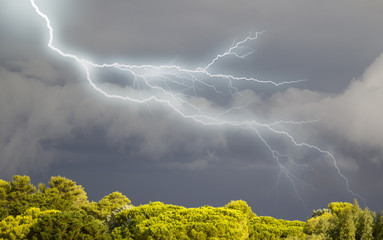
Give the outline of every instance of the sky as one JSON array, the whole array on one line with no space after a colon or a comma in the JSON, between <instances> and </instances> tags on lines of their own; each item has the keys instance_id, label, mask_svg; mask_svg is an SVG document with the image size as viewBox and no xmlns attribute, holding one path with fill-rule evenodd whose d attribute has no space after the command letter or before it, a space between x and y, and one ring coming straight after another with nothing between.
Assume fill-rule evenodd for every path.
<instances>
[{"instance_id":1,"label":"sky","mask_svg":"<svg viewBox=\"0 0 383 240\"><path fill-rule=\"evenodd\" d=\"M129 197L134 205L157 201L191 207L207 205L222 206L232 200L244 199L257 215L267 215L279 218L304 220L311 215L313 209L325 208L329 202L358 200L361 205L381 212L383 199L383 110L383 30L383 3L377 0L359 1L353 0L325 1L291 0L287 1L247 0L205 0L89 1L60 1L36 0L36 4L49 18L54 31L53 45L64 51L97 63L122 63L132 65L176 65L186 69L199 69L239 41L263 31L256 40L248 41L238 49L239 54L252 53L243 59L231 55L220 59L209 69L209 73L249 77L276 83L305 80L277 86L249 81L237 81L231 86L226 79L195 75L183 75L144 70L139 73L149 77L150 81L207 114L223 121L256 121L267 126L253 125L244 127L220 125L205 125L182 116L167 104L152 102L140 103L107 98L89 85L84 69L73 59L65 58L48 48L49 33L43 20L27 1L0 0L0 179L11 180L13 175L30 175L33 183L47 182L51 176L61 175L72 179L84 187L90 200L97 201L113 191L119 191ZM133 76L120 70L91 68L91 72L95 82L111 93L139 98L151 94L166 97L162 92L135 86ZM197 114L197 109L178 102L173 105L190 114ZM188 86L192 81L195 89Z\"/></svg>"}]
</instances>

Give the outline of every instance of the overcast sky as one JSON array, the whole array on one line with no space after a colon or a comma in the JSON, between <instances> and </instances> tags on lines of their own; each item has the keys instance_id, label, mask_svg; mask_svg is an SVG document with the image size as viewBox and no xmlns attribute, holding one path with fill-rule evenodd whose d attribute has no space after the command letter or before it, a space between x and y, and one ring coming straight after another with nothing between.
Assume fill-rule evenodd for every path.
<instances>
[{"instance_id":1,"label":"overcast sky","mask_svg":"<svg viewBox=\"0 0 383 240\"><path fill-rule=\"evenodd\" d=\"M135 205L156 201L192 207L205 205L222 206L231 200L244 199L257 214L289 219L304 219L310 216L313 209L324 208L331 201L351 201L356 197L363 207L363 201L373 210L382 210L383 194L383 110L383 32L381 26L383 19L383 3L375 0L359 1L353 0L325 1L291 0L287 1L249 0L187 0L77 1L60 1L36 0L37 5L49 16L55 32L54 45L65 51L98 63L114 62L130 64L177 65L190 70L205 66L217 55L251 33L265 31L257 40L248 42L245 49L255 51L245 59L227 57L213 65L212 72L257 78L261 80L277 82L303 80L307 81L276 87L270 84L244 83L235 85L238 92L221 95L199 86L194 94L181 92L179 86L172 90L197 106L210 111L223 112L230 107L236 107L229 117L269 123L283 120L312 121L304 124L275 124L274 129L288 133L299 143L307 143L319 149L296 145L284 134L276 134L265 128L256 129L266 143L252 130L237 127L207 126L183 118L165 104L146 103L142 104L106 98L89 86L82 68L72 59L64 58L47 48L49 36L44 20L37 15L28 1L0 0L0 178L8 180L15 174L31 175L33 183L46 182L53 174L65 176L84 186L90 200L96 201L114 191L119 191L129 197ZM124 93L126 81L131 81L131 77L120 72L99 70L92 75L103 87L114 82L118 93ZM218 88L223 86L218 79L204 79ZM282 155L276 160L267 145ZM190 81L179 76L175 81ZM229 115L221 115L223 120Z\"/></svg>"}]
</instances>

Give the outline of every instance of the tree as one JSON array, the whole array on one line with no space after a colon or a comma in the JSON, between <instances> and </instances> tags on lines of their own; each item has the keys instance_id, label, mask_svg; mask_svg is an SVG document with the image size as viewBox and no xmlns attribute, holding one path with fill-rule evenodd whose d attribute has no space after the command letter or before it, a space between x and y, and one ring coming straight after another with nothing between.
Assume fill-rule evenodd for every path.
<instances>
[{"instance_id":1,"label":"tree","mask_svg":"<svg viewBox=\"0 0 383 240\"><path fill-rule=\"evenodd\" d=\"M383 238L383 211L382 213L378 213L374 219L373 224L373 239L382 240Z\"/></svg>"},{"instance_id":2,"label":"tree","mask_svg":"<svg viewBox=\"0 0 383 240\"><path fill-rule=\"evenodd\" d=\"M26 236L29 234L31 226L36 223L38 218L46 214L54 213L59 211L53 210L42 211L38 208L30 208L22 214L15 217L11 215L7 217L2 221L0 223L0 239L26 239Z\"/></svg>"},{"instance_id":3,"label":"tree","mask_svg":"<svg viewBox=\"0 0 383 240\"><path fill-rule=\"evenodd\" d=\"M256 240L260 239L269 240L282 239L290 237L291 238L304 239L305 235L303 230L305 223L300 221L290 221L278 219L271 217L253 217L249 219L249 235L248 240Z\"/></svg>"},{"instance_id":4,"label":"tree","mask_svg":"<svg viewBox=\"0 0 383 240\"><path fill-rule=\"evenodd\" d=\"M98 203L93 202L86 206L84 208L88 214L89 214L100 220L105 220L106 216L110 214L111 214L111 212L117 209L122 206L130 204L132 202L127 197L119 192L114 192L102 198Z\"/></svg>"},{"instance_id":5,"label":"tree","mask_svg":"<svg viewBox=\"0 0 383 240\"><path fill-rule=\"evenodd\" d=\"M365 208L364 212L359 209L357 217L359 219L357 219L356 240L368 240L373 238L373 214L367 209L369 208Z\"/></svg>"},{"instance_id":6,"label":"tree","mask_svg":"<svg viewBox=\"0 0 383 240\"><path fill-rule=\"evenodd\" d=\"M225 207L230 209L234 209L239 211L243 213L244 215L249 217L254 216L256 216L257 215L253 213L250 206L248 206L248 205L245 201L241 200L235 200L237 201L232 201L228 203Z\"/></svg>"},{"instance_id":7,"label":"tree","mask_svg":"<svg viewBox=\"0 0 383 240\"><path fill-rule=\"evenodd\" d=\"M309 235L319 235L323 237L327 235L330 227L330 223L329 220L334 216L328 211L324 211L320 210L321 214L317 214L320 213L314 209L313 217L307 220L307 221L304 228L304 232Z\"/></svg>"},{"instance_id":8,"label":"tree","mask_svg":"<svg viewBox=\"0 0 383 240\"><path fill-rule=\"evenodd\" d=\"M330 210L328 208L324 208L324 209L313 210L312 218L318 217L324 214L331 214Z\"/></svg>"},{"instance_id":9,"label":"tree","mask_svg":"<svg viewBox=\"0 0 383 240\"><path fill-rule=\"evenodd\" d=\"M356 229L353 217L351 211L347 210L348 211L344 211L338 216L336 230L338 231L335 231L336 235L332 237L335 239L344 240L354 240L355 238Z\"/></svg>"},{"instance_id":10,"label":"tree","mask_svg":"<svg viewBox=\"0 0 383 240\"><path fill-rule=\"evenodd\" d=\"M122 211L115 215L114 218L116 225L111 234L114 239L193 239L230 239L234 240L247 239L248 235L247 217L240 211L224 207L220 208L215 208L207 206L196 208L187 208L155 202L147 205L143 205Z\"/></svg>"},{"instance_id":11,"label":"tree","mask_svg":"<svg viewBox=\"0 0 383 240\"><path fill-rule=\"evenodd\" d=\"M350 239L363 240L372 239L373 235L372 222L373 224L373 214L368 209L362 210L359 206L358 202L355 199L353 204L348 203L336 202L331 203L328 205L330 212L326 210L320 210L314 211L313 218L308 219L305 228L305 233L312 235L316 235L336 240L352 240Z\"/></svg>"},{"instance_id":12,"label":"tree","mask_svg":"<svg viewBox=\"0 0 383 240\"><path fill-rule=\"evenodd\" d=\"M0 179L0 221L9 215L8 201L7 198L8 194L10 190L10 183L9 183L6 181Z\"/></svg>"},{"instance_id":13,"label":"tree","mask_svg":"<svg viewBox=\"0 0 383 240\"><path fill-rule=\"evenodd\" d=\"M353 209L353 205L351 203L345 202L333 202L329 204L328 203L328 207L332 214L335 215L339 215L345 211Z\"/></svg>"},{"instance_id":14,"label":"tree","mask_svg":"<svg viewBox=\"0 0 383 240\"><path fill-rule=\"evenodd\" d=\"M49 209L55 209L65 211L74 210L78 210L85 206L89 203L87 199L86 193L81 185L77 185L76 182L61 176L57 176L55 177L51 177L47 187L43 184L39 184L39 189L43 194L41 203L42 208Z\"/></svg>"},{"instance_id":15,"label":"tree","mask_svg":"<svg viewBox=\"0 0 383 240\"><path fill-rule=\"evenodd\" d=\"M44 215L38 218L38 221L31 226L28 234L27 239L37 239L41 240L60 239L74 239L99 240L110 239L110 237L107 233L107 227L97 220L92 217L80 212L55 212L48 214Z\"/></svg>"},{"instance_id":16,"label":"tree","mask_svg":"<svg viewBox=\"0 0 383 240\"><path fill-rule=\"evenodd\" d=\"M3 186L4 186L2 191L9 191L1 193L6 196L7 205L5 211L7 211L9 215L13 215L14 216L19 215L26 211L29 207L38 207L38 203L34 199L36 191L36 187L32 185L28 176L23 176L15 175L9 185L8 185L3 182Z\"/></svg>"}]
</instances>

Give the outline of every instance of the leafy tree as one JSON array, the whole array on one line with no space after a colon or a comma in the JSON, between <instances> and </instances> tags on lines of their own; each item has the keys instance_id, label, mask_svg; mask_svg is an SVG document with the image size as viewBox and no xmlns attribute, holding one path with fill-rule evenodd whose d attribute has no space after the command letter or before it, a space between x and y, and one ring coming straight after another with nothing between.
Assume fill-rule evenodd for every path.
<instances>
[{"instance_id":1,"label":"leafy tree","mask_svg":"<svg viewBox=\"0 0 383 240\"><path fill-rule=\"evenodd\" d=\"M232 201L228 203L225 207L230 209L234 209L239 211L246 215L247 216L252 217L257 215L253 213L250 206L248 206L248 205L245 201L241 200L235 200L237 201Z\"/></svg>"},{"instance_id":2,"label":"leafy tree","mask_svg":"<svg viewBox=\"0 0 383 240\"><path fill-rule=\"evenodd\" d=\"M345 202L333 202L329 204L328 203L328 207L332 214L335 215L339 215L345 211L353 209L353 205L351 203Z\"/></svg>"},{"instance_id":3,"label":"leafy tree","mask_svg":"<svg viewBox=\"0 0 383 240\"><path fill-rule=\"evenodd\" d=\"M324 214L331 214L330 210L328 208L324 208L324 209L313 210L312 218L318 217Z\"/></svg>"},{"instance_id":4,"label":"leafy tree","mask_svg":"<svg viewBox=\"0 0 383 240\"><path fill-rule=\"evenodd\" d=\"M332 239L343 240L354 240L355 238L355 234L356 230L355 223L354 221L352 212L348 209L345 210L340 212L336 217L331 219L334 226L330 231L330 235Z\"/></svg>"},{"instance_id":5,"label":"leafy tree","mask_svg":"<svg viewBox=\"0 0 383 240\"><path fill-rule=\"evenodd\" d=\"M155 202L150 204L132 208L128 210L122 211L115 216L117 227L113 229L111 236L115 239L208 239L231 239L235 240L246 239L248 235L247 218L243 213L237 210L225 208L215 208L207 206L199 208L187 208Z\"/></svg>"},{"instance_id":6,"label":"leafy tree","mask_svg":"<svg viewBox=\"0 0 383 240\"><path fill-rule=\"evenodd\" d=\"M374 219L373 224L373 239L382 240L383 238L383 211L382 213L378 213Z\"/></svg>"},{"instance_id":7,"label":"leafy tree","mask_svg":"<svg viewBox=\"0 0 383 240\"><path fill-rule=\"evenodd\" d=\"M362 211L359 209L357 213L357 218L356 227L357 225L356 234L356 239L359 240L368 240L373 238L373 216L372 212L369 211L366 207L364 211Z\"/></svg>"},{"instance_id":8,"label":"leafy tree","mask_svg":"<svg viewBox=\"0 0 383 240\"><path fill-rule=\"evenodd\" d=\"M116 227L118 226L117 222L115 217L121 212L123 211L127 212L127 211L132 209L135 206L128 204L126 205L124 205L111 212L110 214L106 216L105 223L108 225L109 229L109 233ZM127 222L130 220L128 219L123 220L126 222ZM118 225L121 226L121 223Z\"/></svg>"},{"instance_id":9,"label":"leafy tree","mask_svg":"<svg viewBox=\"0 0 383 240\"><path fill-rule=\"evenodd\" d=\"M23 176L15 175L10 183L8 184L4 181L1 183L2 187L1 186L2 203L6 205L2 211L4 215L11 215L16 216L22 214L26 210L31 207L38 207L38 204L35 199L36 188L32 185L28 176Z\"/></svg>"},{"instance_id":10,"label":"leafy tree","mask_svg":"<svg viewBox=\"0 0 383 240\"><path fill-rule=\"evenodd\" d=\"M86 193L81 185L78 185L73 181L64 177L59 176L51 177L51 178L48 184L48 187L43 184L39 184L39 190L41 191L42 195L40 204L42 208L49 209L55 209L65 211L76 210L80 210L82 206L86 206L89 203L87 199Z\"/></svg>"},{"instance_id":11,"label":"leafy tree","mask_svg":"<svg viewBox=\"0 0 383 240\"><path fill-rule=\"evenodd\" d=\"M26 239L37 239L41 240L60 239L90 239L88 240L108 239L110 238L107 232L107 227L97 220L92 217L80 212L53 212L39 217L37 222L32 225Z\"/></svg>"},{"instance_id":12,"label":"leafy tree","mask_svg":"<svg viewBox=\"0 0 383 240\"><path fill-rule=\"evenodd\" d=\"M308 219L304 229L305 233L315 236L320 236L326 239L343 240L365 240L373 238L373 213L367 209L363 210L359 207L358 203L355 199L354 204L347 203L333 202L328 205L330 212L324 210L314 211L313 218Z\"/></svg>"},{"instance_id":13,"label":"leafy tree","mask_svg":"<svg viewBox=\"0 0 383 240\"><path fill-rule=\"evenodd\" d=\"M241 200L229 202L225 207L216 208L208 206L197 208L188 208L155 202L137 207L130 205L130 199L118 192L114 192L104 197L98 202L89 203L84 189L73 181L62 176L51 177L48 186L39 183L38 191L31 183L29 177L15 175L10 183L0 179L0 240L7 239L150 239L209 239L213 240L224 239L263 239L267 240L282 239L295 240L299 239L312 240L351 240L383 239L383 213L375 214L366 207L363 211L355 199L354 203L335 202L328 204L328 209L314 210L311 218L307 219L306 223L299 221L289 221L267 217L260 217L254 214L246 202Z\"/></svg>"},{"instance_id":14,"label":"leafy tree","mask_svg":"<svg viewBox=\"0 0 383 240\"><path fill-rule=\"evenodd\" d=\"M333 217L333 215L328 211L324 211L319 215L317 211L314 210L314 213L312 218L308 219L305 226L303 230L306 234L313 235L311 234L319 235L323 237L327 236L327 234L330 228L330 224L329 219Z\"/></svg>"},{"instance_id":15,"label":"leafy tree","mask_svg":"<svg viewBox=\"0 0 383 240\"><path fill-rule=\"evenodd\" d=\"M271 240L285 238L289 237L291 238L295 237L301 239L305 237L303 230L305 223L300 221L290 221L272 218L273 217L253 217L249 219L249 239L260 239Z\"/></svg>"},{"instance_id":16,"label":"leafy tree","mask_svg":"<svg viewBox=\"0 0 383 240\"><path fill-rule=\"evenodd\" d=\"M36 223L39 217L48 214L58 212L57 210L52 210L42 211L38 208L30 208L22 214L15 217L11 215L7 217L0 222L0 239L25 239L28 234L29 234L31 226Z\"/></svg>"},{"instance_id":17,"label":"leafy tree","mask_svg":"<svg viewBox=\"0 0 383 240\"><path fill-rule=\"evenodd\" d=\"M100 220L105 220L106 216L110 214L111 214L111 212L117 209L122 206L130 204L131 202L128 198L119 192L114 192L102 198L98 203L93 202L86 206L84 208L88 214L89 214Z\"/></svg>"},{"instance_id":18,"label":"leafy tree","mask_svg":"<svg viewBox=\"0 0 383 240\"><path fill-rule=\"evenodd\" d=\"M8 204L7 196L10 190L10 183L9 183L6 181L0 179L0 221L9 215L9 211Z\"/></svg>"}]
</instances>

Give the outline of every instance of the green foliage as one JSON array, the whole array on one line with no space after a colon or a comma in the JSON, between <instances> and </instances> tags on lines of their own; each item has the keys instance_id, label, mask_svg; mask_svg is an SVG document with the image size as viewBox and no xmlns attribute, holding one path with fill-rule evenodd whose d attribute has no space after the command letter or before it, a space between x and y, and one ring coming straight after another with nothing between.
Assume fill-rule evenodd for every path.
<instances>
[{"instance_id":1,"label":"green foliage","mask_svg":"<svg viewBox=\"0 0 383 240\"><path fill-rule=\"evenodd\" d=\"M32 185L28 176L21 176L15 175L10 183L0 179L0 220L5 218L10 215L15 216L22 214L28 209L32 207L37 207L44 210L49 209L55 209L63 211L79 210L88 204L86 193L80 185L76 185L74 181L68 179L60 176L52 177L49 182L49 187L47 187L43 184L39 184L39 191L37 191L35 186Z\"/></svg>"},{"instance_id":2,"label":"green foliage","mask_svg":"<svg viewBox=\"0 0 383 240\"><path fill-rule=\"evenodd\" d=\"M3 219L9 215L9 211L8 204L7 196L10 189L10 184L6 181L0 179L0 220Z\"/></svg>"},{"instance_id":3,"label":"green foliage","mask_svg":"<svg viewBox=\"0 0 383 240\"><path fill-rule=\"evenodd\" d=\"M306 223L299 221L292 221L280 220L270 217L259 217L251 211L251 209L245 201L239 200L237 201L232 201L225 206L227 208L237 210L244 214L248 218L247 222L249 234L248 239L277 239L289 237L292 238L294 237L301 238L304 236L303 232L303 228Z\"/></svg>"},{"instance_id":4,"label":"green foliage","mask_svg":"<svg viewBox=\"0 0 383 240\"><path fill-rule=\"evenodd\" d=\"M228 203L225 207L230 209L234 209L239 211L243 213L245 216L252 217L257 215L253 213L250 206L248 206L248 205L245 201L241 200L236 200L238 201L232 201Z\"/></svg>"},{"instance_id":5,"label":"green foliage","mask_svg":"<svg viewBox=\"0 0 383 240\"><path fill-rule=\"evenodd\" d=\"M243 213L237 210L225 208L217 208L206 206L199 208L187 208L171 205L166 205L159 202L155 202L150 204L132 208L133 209L122 211L115 216L117 227L113 229L112 234L113 239L234 239L246 239L248 235L247 218Z\"/></svg>"},{"instance_id":6,"label":"green foliage","mask_svg":"<svg viewBox=\"0 0 383 240\"><path fill-rule=\"evenodd\" d=\"M80 212L53 212L39 217L36 223L33 224L30 228L30 230L27 236L28 239L39 239L43 240L58 239L90 239L88 240L108 239L110 235L107 235L107 227L97 220L92 217Z\"/></svg>"},{"instance_id":7,"label":"green foliage","mask_svg":"<svg viewBox=\"0 0 383 240\"><path fill-rule=\"evenodd\" d=\"M344 209L344 210L340 212L334 217L330 219L330 222L332 226L329 232L332 239L347 240L354 240L355 238L356 227L352 212L350 209Z\"/></svg>"},{"instance_id":8,"label":"green foliage","mask_svg":"<svg viewBox=\"0 0 383 240\"><path fill-rule=\"evenodd\" d=\"M373 239L382 240L383 238L383 211L382 213L378 213L373 221Z\"/></svg>"},{"instance_id":9,"label":"green foliage","mask_svg":"<svg viewBox=\"0 0 383 240\"><path fill-rule=\"evenodd\" d=\"M328 204L328 209L314 210L312 217L307 222L282 220L269 217L260 217L254 214L246 202L241 200L229 202L226 206L217 208L206 206L198 208L188 208L156 202L136 207L130 204L130 199L118 192L114 192L104 197L98 202L88 202L86 194L82 186L71 180L61 176L51 177L48 186L39 183L38 190L32 185L28 176L16 176L9 182L0 179L0 240L7 239L125 239L133 240L156 239L182 239L186 240L197 239L209 239L213 240L224 239L246 239L250 240L261 239L269 240L280 239L295 240L299 239L312 240L355 240L383 239L383 213L375 214L367 208L361 209L357 201L353 203L335 202Z\"/></svg>"},{"instance_id":10,"label":"green foliage","mask_svg":"<svg viewBox=\"0 0 383 240\"><path fill-rule=\"evenodd\" d=\"M327 212L321 213L323 211L314 211L313 218L308 219L304 231L307 234L314 236L319 236L325 239L344 240L362 240L373 239L373 213L367 208L363 210L360 208L358 203L355 199L354 204L335 202L328 205L331 213Z\"/></svg>"},{"instance_id":11,"label":"green foliage","mask_svg":"<svg viewBox=\"0 0 383 240\"><path fill-rule=\"evenodd\" d=\"M128 198L119 192L114 192L102 198L98 203L93 202L86 206L84 208L88 214L89 214L100 220L105 220L105 218L115 210L122 206L130 204L131 202Z\"/></svg>"},{"instance_id":12,"label":"green foliage","mask_svg":"<svg viewBox=\"0 0 383 240\"><path fill-rule=\"evenodd\" d=\"M109 232L110 232L116 227L117 227L116 217L120 212L132 209L135 206L128 204L126 205L124 205L111 212L111 213L107 215L105 221L109 228ZM122 225L120 224L119 224L120 226Z\"/></svg>"},{"instance_id":13,"label":"green foliage","mask_svg":"<svg viewBox=\"0 0 383 240\"><path fill-rule=\"evenodd\" d=\"M351 203L343 202L333 202L329 204L328 203L328 207L332 214L336 215L340 215L341 213L345 211L350 210L354 207L353 206Z\"/></svg>"},{"instance_id":14,"label":"green foliage","mask_svg":"<svg viewBox=\"0 0 383 240\"><path fill-rule=\"evenodd\" d=\"M313 210L312 218L318 217L324 214L328 214L331 213L329 209L325 208L323 209Z\"/></svg>"},{"instance_id":15,"label":"green foliage","mask_svg":"<svg viewBox=\"0 0 383 240\"><path fill-rule=\"evenodd\" d=\"M325 236L328 231L329 231L330 225L329 219L332 218L333 215L329 212L328 211L324 213L319 215L315 214L315 210L312 218L308 219L304 227L304 233L311 235L313 234L318 235Z\"/></svg>"},{"instance_id":16,"label":"green foliage","mask_svg":"<svg viewBox=\"0 0 383 240\"><path fill-rule=\"evenodd\" d=\"M291 238L296 237L302 239L305 235L303 232L303 228L305 225L305 223L300 221L290 221L277 219L270 217L254 217L249 220L249 227L250 231L248 239L278 239L290 237Z\"/></svg>"},{"instance_id":17,"label":"green foliage","mask_svg":"<svg viewBox=\"0 0 383 240\"><path fill-rule=\"evenodd\" d=\"M366 207L364 211L358 211L357 215L356 228L357 226L356 233L356 239L365 240L372 239L373 229L373 213L368 210Z\"/></svg>"},{"instance_id":18,"label":"green foliage","mask_svg":"<svg viewBox=\"0 0 383 240\"><path fill-rule=\"evenodd\" d=\"M28 176L19 176L17 175L13 177L12 182L8 182L1 180L0 185L0 220L3 219L9 215L16 216L21 214L25 212L28 208L33 207L38 207L38 205L35 198L36 188L32 185Z\"/></svg>"},{"instance_id":19,"label":"green foliage","mask_svg":"<svg viewBox=\"0 0 383 240\"><path fill-rule=\"evenodd\" d=\"M37 222L39 217L49 214L59 212L56 210L52 210L42 211L38 208L31 208L27 210L21 215L15 216L9 216L4 219L0 222L0 239L25 239L28 234L29 234L31 226Z\"/></svg>"},{"instance_id":20,"label":"green foliage","mask_svg":"<svg viewBox=\"0 0 383 240\"><path fill-rule=\"evenodd\" d=\"M81 185L77 185L76 182L61 176L57 176L55 177L51 177L47 187L43 184L39 184L39 189L42 194L39 199L41 208L48 209L55 209L65 211L78 210L85 206L89 203L87 199L86 193Z\"/></svg>"}]
</instances>

